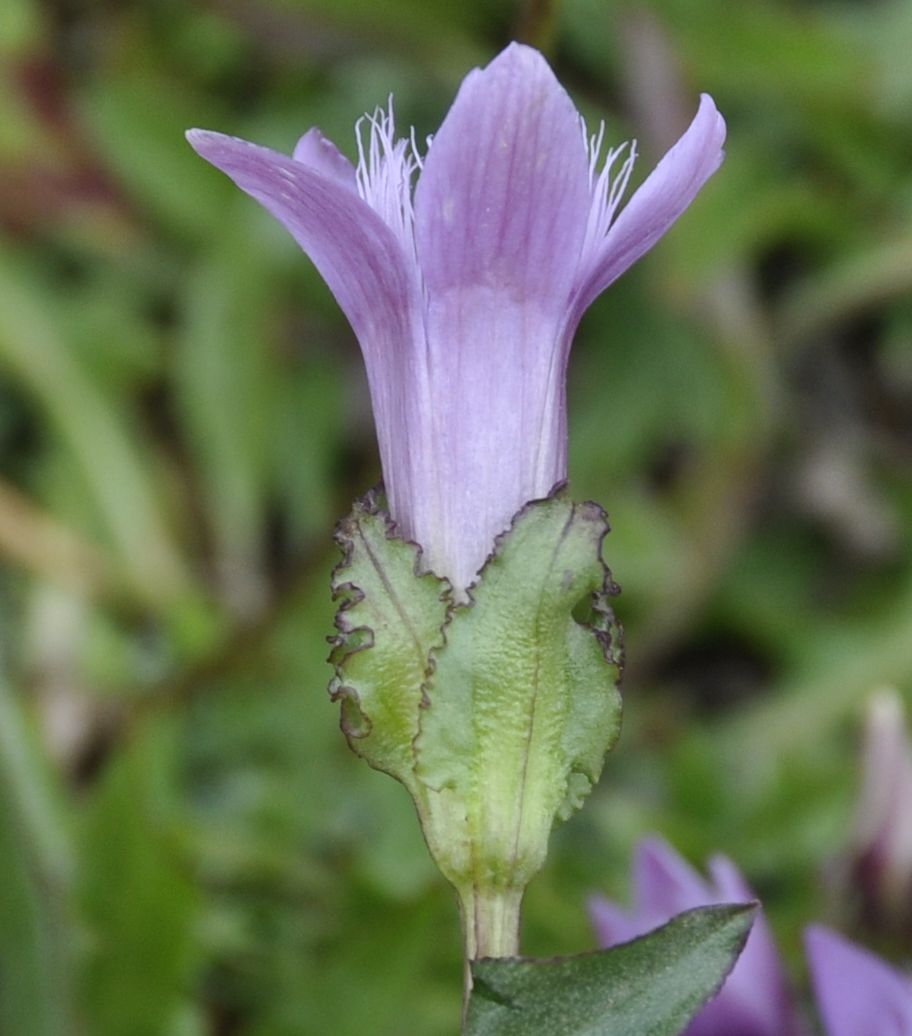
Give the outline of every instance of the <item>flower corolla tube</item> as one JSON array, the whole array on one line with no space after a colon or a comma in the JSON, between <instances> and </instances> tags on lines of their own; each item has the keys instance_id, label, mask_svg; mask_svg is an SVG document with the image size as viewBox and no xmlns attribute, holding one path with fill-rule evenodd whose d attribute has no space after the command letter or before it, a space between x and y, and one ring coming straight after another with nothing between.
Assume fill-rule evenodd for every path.
<instances>
[{"instance_id":1,"label":"flower corolla tube","mask_svg":"<svg viewBox=\"0 0 912 1036\"><path fill-rule=\"evenodd\" d=\"M602 152L602 132L590 137L572 101L538 51L514 42L484 68L470 72L423 158L412 137L397 140L391 104L360 123L358 163L353 165L316 127L302 137L291 156L204 129L187 133L193 147L282 222L314 263L346 315L361 346L367 371L389 509L401 535L420 544L425 565L461 591L471 584L498 536L527 502L547 495L567 474L566 370L571 341L582 314L596 297L660 239L722 162L725 125L711 98L703 94L694 121L622 208L621 201L636 157L633 145Z\"/></svg>"}]
</instances>

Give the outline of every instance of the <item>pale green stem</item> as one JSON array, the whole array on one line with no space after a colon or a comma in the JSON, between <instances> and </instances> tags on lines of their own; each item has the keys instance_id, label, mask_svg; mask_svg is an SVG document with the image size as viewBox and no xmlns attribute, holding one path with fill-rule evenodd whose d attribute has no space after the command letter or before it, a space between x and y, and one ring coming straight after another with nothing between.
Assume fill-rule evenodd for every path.
<instances>
[{"instance_id":1,"label":"pale green stem","mask_svg":"<svg viewBox=\"0 0 912 1036\"><path fill-rule=\"evenodd\" d=\"M464 977L464 1019L472 986L470 961L486 957L513 957L519 955L519 939L520 913L523 890L480 888L470 886L458 889L464 940L465 972Z\"/></svg>"}]
</instances>

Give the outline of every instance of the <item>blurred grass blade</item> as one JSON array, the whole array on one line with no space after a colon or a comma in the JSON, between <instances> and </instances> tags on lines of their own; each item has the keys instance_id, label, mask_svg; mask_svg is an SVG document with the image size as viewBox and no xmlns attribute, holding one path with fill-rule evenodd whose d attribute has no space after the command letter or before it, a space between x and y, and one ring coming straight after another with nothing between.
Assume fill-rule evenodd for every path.
<instances>
[{"instance_id":1,"label":"blurred grass blade","mask_svg":"<svg viewBox=\"0 0 912 1036\"><path fill-rule=\"evenodd\" d=\"M791 347L856 318L860 314L892 301L906 298L912 290L912 235L907 233L898 239L878 242L864 250L857 250L837 260L821 271L795 284L781 304L778 315L778 335L780 340Z\"/></svg>"},{"instance_id":2,"label":"blurred grass blade","mask_svg":"<svg viewBox=\"0 0 912 1036\"><path fill-rule=\"evenodd\" d=\"M103 553L51 513L36 505L34 501L0 478L0 552L32 573L52 583L90 594L97 593L107 588L110 582L109 567Z\"/></svg>"},{"instance_id":3,"label":"blurred grass blade","mask_svg":"<svg viewBox=\"0 0 912 1036\"><path fill-rule=\"evenodd\" d=\"M81 112L107 168L112 169L130 197L173 234L182 238L204 238L222 217L224 204L229 195L228 183L201 163L184 138L185 130L204 121L206 111L216 124L221 121L202 100L194 101L191 87L185 80L178 83L157 74L154 69L124 65L83 92ZM138 65L144 58L136 54Z\"/></svg>"},{"instance_id":4,"label":"blurred grass blade","mask_svg":"<svg viewBox=\"0 0 912 1036\"><path fill-rule=\"evenodd\" d=\"M53 303L34 282L30 284L8 256L0 252L0 362L37 401L78 463L101 520L112 541L133 591L146 600L168 599L181 587L185 579L182 563L164 521L156 489L136 447L127 420L95 385L73 356L53 315Z\"/></svg>"},{"instance_id":5,"label":"blurred grass blade","mask_svg":"<svg viewBox=\"0 0 912 1036\"><path fill-rule=\"evenodd\" d=\"M4 683L0 680L0 858L4 862L0 890L0 1032L33 1036L61 1036L74 1032L74 1019L71 1014L72 920L70 906L71 847L51 785L49 773L41 761L21 709Z\"/></svg>"},{"instance_id":6,"label":"blurred grass blade","mask_svg":"<svg viewBox=\"0 0 912 1036\"><path fill-rule=\"evenodd\" d=\"M249 218L224 219L225 233L186 280L184 304L187 315L176 358L175 384L181 416L204 488L208 519L213 528L222 588L234 610L242 612L256 605L263 593L260 552L270 468L270 457L278 374L265 337L272 271L255 249L250 247Z\"/></svg>"},{"instance_id":7,"label":"blurred grass blade","mask_svg":"<svg viewBox=\"0 0 912 1036\"><path fill-rule=\"evenodd\" d=\"M161 723L150 723L137 733L127 748L111 763L89 808L80 858L80 890L83 910L94 937L89 961L84 973L84 1002L91 1036L157 1036L175 1031L176 1020L185 1012L196 956L197 896L173 835L173 745L169 730Z\"/></svg>"}]
</instances>

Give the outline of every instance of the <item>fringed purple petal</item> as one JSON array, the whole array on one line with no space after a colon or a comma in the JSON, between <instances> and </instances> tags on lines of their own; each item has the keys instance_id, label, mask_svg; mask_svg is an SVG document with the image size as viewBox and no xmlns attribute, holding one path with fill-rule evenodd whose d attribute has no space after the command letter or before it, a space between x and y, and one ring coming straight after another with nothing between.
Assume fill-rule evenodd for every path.
<instances>
[{"instance_id":1,"label":"fringed purple petal","mask_svg":"<svg viewBox=\"0 0 912 1036\"><path fill-rule=\"evenodd\" d=\"M415 191L415 230L417 250L427 295L430 396L434 403L441 511L440 541L454 562L453 578L463 586L469 583L491 549L494 539L528 500L546 495L566 474L566 424L564 408L565 315L586 226L588 207L588 162L578 114L541 55L527 47L512 44L484 69L470 73L432 144Z\"/></svg>"},{"instance_id":2,"label":"fringed purple petal","mask_svg":"<svg viewBox=\"0 0 912 1036\"><path fill-rule=\"evenodd\" d=\"M420 310L420 289L417 271L393 232L353 188L343 159L320 135L305 135L292 158L242 140L207 131L193 129L187 134L190 145L281 221L317 267L350 322L364 353L387 491L394 516L407 516L425 504L416 500L429 477L421 467L426 458L416 444L426 441L423 359L424 336ZM405 533L413 534L406 519Z\"/></svg>"},{"instance_id":3,"label":"fringed purple petal","mask_svg":"<svg viewBox=\"0 0 912 1036\"><path fill-rule=\"evenodd\" d=\"M594 299L654 245L688 207L704 184L719 167L724 157L725 123L710 97L703 93L695 119L676 144L670 149L616 217L603 240L584 260L580 273L576 311L579 316Z\"/></svg>"},{"instance_id":4,"label":"fringed purple petal","mask_svg":"<svg viewBox=\"0 0 912 1036\"><path fill-rule=\"evenodd\" d=\"M805 942L818 1009L827 1036L907 1036L912 1030L912 981L876 956L824 927L814 925L805 931Z\"/></svg>"}]
</instances>

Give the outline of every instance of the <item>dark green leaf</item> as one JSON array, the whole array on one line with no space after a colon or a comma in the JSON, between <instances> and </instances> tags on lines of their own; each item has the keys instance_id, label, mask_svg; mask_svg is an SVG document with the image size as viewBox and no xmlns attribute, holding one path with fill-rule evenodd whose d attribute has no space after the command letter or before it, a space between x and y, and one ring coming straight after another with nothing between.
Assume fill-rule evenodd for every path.
<instances>
[{"instance_id":1,"label":"dark green leaf","mask_svg":"<svg viewBox=\"0 0 912 1036\"><path fill-rule=\"evenodd\" d=\"M701 1006L719 989L747 939L754 912L752 905L724 905L701 908L680 914L663 927L639 939L608 950L553 960L495 959L475 961L472 966L474 985L466 1022L466 1036L677 1036Z\"/></svg>"}]
</instances>

